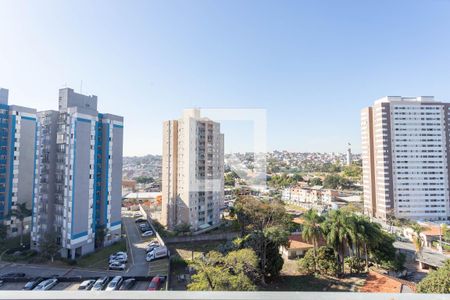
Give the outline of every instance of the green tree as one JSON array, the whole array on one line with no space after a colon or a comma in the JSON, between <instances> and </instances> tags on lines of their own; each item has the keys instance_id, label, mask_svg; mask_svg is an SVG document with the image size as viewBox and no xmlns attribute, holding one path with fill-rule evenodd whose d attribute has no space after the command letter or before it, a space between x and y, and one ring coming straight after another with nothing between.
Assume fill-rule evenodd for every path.
<instances>
[{"instance_id":1,"label":"green tree","mask_svg":"<svg viewBox=\"0 0 450 300\"><path fill-rule=\"evenodd\" d=\"M362 167L354 164L352 164L352 165L344 167L342 173L345 177L355 178L359 180L361 178L362 174Z\"/></svg>"},{"instance_id":2,"label":"green tree","mask_svg":"<svg viewBox=\"0 0 450 300\"><path fill-rule=\"evenodd\" d=\"M283 264L283 261L279 249L280 245L286 245L288 240L288 233L287 229L291 222L291 218L286 212L284 205L278 201L265 201L249 196L237 198L235 205L235 213L241 229L241 234L242 240L241 247L251 247L256 253L259 259L260 268L264 276L263 280L278 276Z\"/></svg>"},{"instance_id":3,"label":"green tree","mask_svg":"<svg viewBox=\"0 0 450 300\"><path fill-rule=\"evenodd\" d=\"M140 176L135 178L136 182L140 184L147 184L151 183L155 181L153 177L149 176Z\"/></svg>"},{"instance_id":4,"label":"green tree","mask_svg":"<svg viewBox=\"0 0 450 300\"><path fill-rule=\"evenodd\" d=\"M411 225L411 229L413 230L413 243L415 247L417 256L420 257L422 256L422 252L424 244L424 241L421 235L422 232L425 231L426 228L417 223L415 223Z\"/></svg>"},{"instance_id":5,"label":"green tree","mask_svg":"<svg viewBox=\"0 0 450 300\"><path fill-rule=\"evenodd\" d=\"M318 241L322 236L322 229L319 224L324 220L320 217L315 209L309 209L303 216L304 224L303 222L302 236L304 239L313 244L314 248L313 249L314 258L316 258L316 250L318 246ZM314 266L315 271L317 266Z\"/></svg>"},{"instance_id":6,"label":"green tree","mask_svg":"<svg viewBox=\"0 0 450 300\"><path fill-rule=\"evenodd\" d=\"M323 184L324 188L331 189L347 189L351 187L352 185L351 181L341 176L336 174L332 174L325 177Z\"/></svg>"},{"instance_id":7,"label":"green tree","mask_svg":"<svg viewBox=\"0 0 450 300\"><path fill-rule=\"evenodd\" d=\"M103 226L97 226L95 232L95 248L99 248L103 247L106 235L107 232L105 227Z\"/></svg>"},{"instance_id":8,"label":"green tree","mask_svg":"<svg viewBox=\"0 0 450 300\"><path fill-rule=\"evenodd\" d=\"M446 224L443 224L442 229L443 240L447 242L450 242L450 230Z\"/></svg>"},{"instance_id":9,"label":"green tree","mask_svg":"<svg viewBox=\"0 0 450 300\"><path fill-rule=\"evenodd\" d=\"M369 244L370 250L369 248L371 260L382 267L391 270L398 271L402 270L405 259L403 255L397 253L396 249L393 244L395 241L395 236L389 233L382 231L381 230L377 238L377 243Z\"/></svg>"},{"instance_id":10,"label":"green tree","mask_svg":"<svg viewBox=\"0 0 450 300\"><path fill-rule=\"evenodd\" d=\"M337 262L339 263L339 274L344 274L344 259L346 246L349 247L352 245L352 241L351 226L348 213L344 213L339 210L334 210L330 211L326 218L324 223L322 223L322 229L326 238L327 244L334 249Z\"/></svg>"},{"instance_id":11,"label":"green tree","mask_svg":"<svg viewBox=\"0 0 450 300\"><path fill-rule=\"evenodd\" d=\"M240 178L239 177L237 173L233 171L229 172L227 172L224 177L224 184L227 186L235 186L236 179Z\"/></svg>"},{"instance_id":12,"label":"green tree","mask_svg":"<svg viewBox=\"0 0 450 300\"><path fill-rule=\"evenodd\" d=\"M0 224L0 241L6 239L7 235L7 226L3 224Z\"/></svg>"},{"instance_id":13,"label":"green tree","mask_svg":"<svg viewBox=\"0 0 450 300\"><path fill-rule=\"evenodd\" d=\"M40 252L43 257L50 258L52 262L54 261L54 257L58 254L61 248L61 247L57 242L57 237L55 232L47 232L44 236L42 240L39 245Z\"/></svg>"},{"instance_id":14,"label":"green tree","mask_svg":"<svg viewBox=\"0 0 450 300\"><path fill-rule=\"evenodd\" d=\"M334 251L331 247L323 246L318 249L316 255L313 253L312 249L308 250L303 258L299 259L298 264L300 272L311 275L317 272L322 275L334 276L338 275L339 264L337 262L335 258Z\"/></svg>"},{"instance_id":15,"label":"green tree","mask_svg":"<svg viewBox=\"0 0 450 300\"><path fill-rule=\"evenodd\" d=\"M308 183L309 186L322 186L323 184L322 180L320 180L322 179L318 177L314 177L310 179Z\"/></svg>"},{"instance_id":16,"label":"green tree","mask_svg":"<svg viewBox=\"0 0 450 300\"><path fill-rule=\"evenodd\" d=\"M434 271L431 271L417 286L417 292L422 293L450 294L450 259L445 262L443 266Z\"/></svg>"},{"instance_id":17,"label":"green tree","mask_svg":"<svg viewBox=\"0 0 450 300\"><path fill-rule=\"evenodd\" d=\"M203 257L195 258L190 264L196 272L192 277L192 281L188 286L188 291L256 291L256 286L254 282L258 277L258 260L253 250L249 249L240 249L242 250L233 251L225 255L215 251L211 251Z\"/></svg>"},{"instance_id":18,"label":"green tree","mask_svg":"<svg viewBox=\"0 0 450 300\"><path fill-rule=\"evenodd\" d=\"M24 219L30 216L31 216L32 211L26 207L26 203L20 203L15 206L17 207L11 210L10 216L12 216L19 220L20 222L19 234L20 236L20 245L23 245L24 222Z\"/></svg>"},{"instance_id":19,"label":"green tree","mask_svg":"<svg viewBox=\"0 0 450 300\"><path fill-rule=\"evenodd\" d=\"M190 224L186 223L182 223L175 226L174 231L177 234L182 234L189 233L191 231L191 227Z\"/></svg>"}]
</instances>

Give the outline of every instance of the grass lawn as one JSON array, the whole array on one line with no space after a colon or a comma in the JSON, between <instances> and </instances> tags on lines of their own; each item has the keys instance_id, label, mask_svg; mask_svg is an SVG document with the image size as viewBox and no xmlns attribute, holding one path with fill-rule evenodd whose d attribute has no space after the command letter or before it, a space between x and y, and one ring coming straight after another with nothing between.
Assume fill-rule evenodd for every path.
<instances>
[{"instance_id":1,"label":"grass lawn","mask_svg":"<svg viewBox=\"0 0 450 300\"><path fill-rule=\"evenodd\" d=\"M330 283L329 281L317 277L306 275L281 275L276 281L268 283L267 287L261 287L260 290L271 291L324 291L328 290Z\"/></svg>"},{"instance_id":2,"label":"grass lawn","mask_svg":"<svg viewBox=\"0 0 450 300\"><path fill-rule=\"evenodd\" d=\"M335 278L318 276L308 275L283 275L275 281L268 284L269 286L261 288L261 290L274 291L313 291L348 292L363 285L365 278L365 274L361 275L349 276L345 278Z\"/></svg>"},{"instance_id":3,"label":"grass lawn","mask_svg":"<svg viewBox=\"0 0 450 300\"><path fill-rule=\"evenodd\" d=\"M172 244L168 245L171 253L171 273L170 290L186 290L186 282L179 282L177 279L177 275L186 274L186 264L181 263L179 262L177 263L173 262L181 258L187 262L191 260L193 255L195 257L202 255L200 254L214 250L217 250L218 246L226 242L224 241L201 241L203 242L186 243Z\"/></svg>"},{"instance_id":4,"label":"grass lawn","mask_svg":"<svg viewBox=\"0 0 450 300\"><path fill-rule=\"evenodd\" d=\"M108 247L100 249L95 252L82 257L77 260L77 266L84 268L97 268L106 269L108 266L108 261L110 255L119 251L127 251L126 240L122 238L122 240Z\"/></svg>"},{"instance_id":5,"label":"grass lawn","mask_svg":"<svg viewBox=\"0 0 450 300\"><path fill-rule=\"evenodd\" d=\"M204 241L200 242L184 243L175 244L171 244L168 246L170 250L172 256L178 256L186 260L190 260L193 256L195 257L200 255L203 253L208 252L213 250L217 250L218 246L225 243L225 241Z\"/></svg>"}]
</instances>

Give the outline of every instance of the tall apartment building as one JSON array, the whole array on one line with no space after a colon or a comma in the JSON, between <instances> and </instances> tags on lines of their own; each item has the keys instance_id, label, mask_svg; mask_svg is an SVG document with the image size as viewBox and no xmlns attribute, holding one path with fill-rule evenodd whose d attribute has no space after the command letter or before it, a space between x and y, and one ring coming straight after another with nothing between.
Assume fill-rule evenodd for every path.
<instances>
[{"instance_id":1,"label":"tall apartment building","mask_svg":"<svg viewBox=\"0 0 450 300\"><path fill-rule=\"evenodd\" d=\"M209 228L220 223L220 210L223 206L224 196L224 136L220 132L220 124L206 118L201 118L199 110L185 110L182 119L163 122L163 129L162 189L162 204L161 223L171 229L181 224L190 224L191 230L196 231Z\"/></svg>"},{"instance_id":2,"label":"tall apartment building","mask_svg":"<svg viewBox=\"0 0 450 300\"><path fill-rule=\"evenodd\" d=\"M111 243L119 239L121 235L121 192L123 145L123 117L99 113L97 109L97 97L78 94L71 89L66 88L59 91L59 110L38 112L38 121L36 161L35 175L36 185L33 210L32 246L37 249L47 233L54 233L61 248L61 256L69 258L74 258L92 252L96 247Z\"/></svg>"},{"instance_id":3,"label":"tall apartment building","mask_svg":"<svg viewBox=\"0 0 450 300\"><path fill-rule=\"evenodd\" d=\"M361 113L362 147L364 198L365 213L381 219L385 219L391 216L416 220L450 220L449 180L450 164L450 133L449 129L450 113L450 104L435 101L433 97L421 97L413 98L396 96L382 98L376 101L373 106L363 109Z\"/></svg>"},{"instance_id":4,"label":"tall apartment building","mask_svg":"<svg viewBox=\"0 0 450 300\"><path fill-rule=\"evenodd\" d=\"M16 208L18 204L26 203L26 206L30 211L32 207L34 176L33 170L34 170L36 139L36 110L34 109L8 104L8 90L0 88L0 223L7 226L7 235L11 237L20 234L22 225L20 221L9 214ZM23 224L23 231L29 231L31 226L31 216L25 218Z\"/></svg>"}]
</instances>

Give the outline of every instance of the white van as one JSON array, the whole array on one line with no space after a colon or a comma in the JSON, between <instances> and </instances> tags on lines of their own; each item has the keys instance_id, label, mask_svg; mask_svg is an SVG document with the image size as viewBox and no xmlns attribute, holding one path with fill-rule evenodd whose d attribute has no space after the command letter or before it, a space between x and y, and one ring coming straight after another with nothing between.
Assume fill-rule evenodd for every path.
<instances>
[{"instance_id":1,"label":"white van","mask_svg":"<svg viewBox=\"0 0 450 300\"><path fill-rule=\"evenodd\" d=\"M167 257L169 256L169 252L167 247L163 246L156 248L151 251L147 254L146 260L147 262L154 261L154 260L162 258Z\"/></svg>"}]
</instances>

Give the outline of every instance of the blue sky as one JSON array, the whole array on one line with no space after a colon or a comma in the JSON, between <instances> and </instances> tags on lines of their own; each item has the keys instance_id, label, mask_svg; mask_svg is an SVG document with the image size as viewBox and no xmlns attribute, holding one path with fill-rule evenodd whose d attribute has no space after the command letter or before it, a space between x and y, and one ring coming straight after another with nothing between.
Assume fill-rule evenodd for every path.
<instances>
[{"instance_id":1,"label":"blue sky","mask_svg":"<svg viewBox=\"0 0 450 300\"><path fill-rule=\"evenodd\" d=\"M161 124L163 120L180 117L182 109L190 107L221 108L267 108L267 128L268 148L296 151L344 151L350 141L359 152L359 110L384 95L433 95L444 101L450 101L450 1L439 0L375 1L300 1L50 1L14 1L0 0L0 86L10 89L10 103L56 110L58 89L67 85L79 92L82 80L83 93L99 95L99 110L125 116L125 155L138 155L161 152ZM228 151L247 151L251 126L229 126L225 131Z\"/></svg>"}]
</instances>

